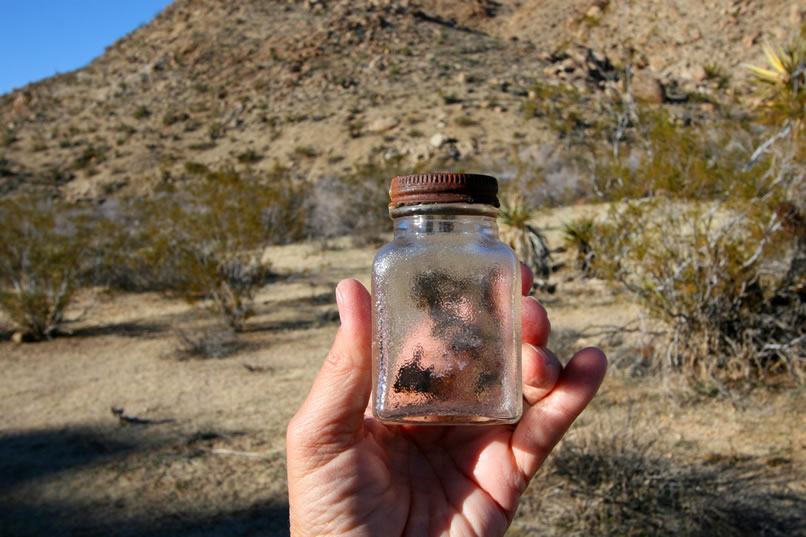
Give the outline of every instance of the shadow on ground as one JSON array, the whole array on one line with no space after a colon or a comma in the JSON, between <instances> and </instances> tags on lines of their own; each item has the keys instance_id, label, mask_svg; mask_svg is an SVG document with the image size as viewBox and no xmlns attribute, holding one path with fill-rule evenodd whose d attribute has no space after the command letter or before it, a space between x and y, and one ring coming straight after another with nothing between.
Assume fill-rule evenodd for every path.
<instances>
[{"instance_id":1,"label":"shadow on ground","mask_svg":"<svg viewBox=\"0 0 806 537\"><path fill-rule=\"evenodd\" d=\"M195 436L188 438L153 426L77 426L0 435L0 535L27 536L150 536L155 537L182 536L246 536L253 535L288 536L288 505L284 502L261 501L228 509L218 504L215 511L202 512L203 498L197 513L166 505L164 511L142 514L148 510L138 505L143 500L135 495L126 498L127 507L109 502L88 503L83 497L82 485L99 486L92 475L100 469L115 464L123 466L128 464L151 465L170 452L197 450ZM58 483L61 476L68 476L66 483L75 484L75 490L64 491L65 483ZM54 494L50 489L52 482L63 489ZM114 488L116 483L110 482L99 485Z\"/></svg>"},{"instance_id":2,"label":"shadow on ground","mask_svg":"<svg viewBox=\"0 0 806 537\"><path fill-rule=\"evenodd\" d=\"M140 322L125 322L82 327L71 330L69 335L75 337L93 337L111 335L115 335L134 338L144 338L149 336L153 337L166 331L169 327L163 324Z\"/></svg>"},{"instance_id":3,"label":"shadow on ground","mask_svg":"<svg viewBox=\"0 0 806 537\"><path fill-rule=\"evenodd\" d=\"M284 504L258 504L249 509L201 516L194 513L175 512L168 516L141 517L112 519L95 519L92 512L65 512L57 505L37 506L0 502L0 509L4 512L0 521L0 534L18 537L100 536L130 537L246 537L250 536L281 537L288 536L288 506Z\"/></svg>"}]
</instances>

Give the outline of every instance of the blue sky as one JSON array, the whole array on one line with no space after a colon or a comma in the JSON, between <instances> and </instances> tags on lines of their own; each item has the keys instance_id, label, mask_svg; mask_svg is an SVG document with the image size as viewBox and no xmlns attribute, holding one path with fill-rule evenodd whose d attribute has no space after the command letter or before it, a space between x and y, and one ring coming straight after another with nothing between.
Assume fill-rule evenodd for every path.
<instances>
[{"instance_id":1,"label":"blue sky","mask_svg":"<svg viewBox=\"0 0 806 537\"><path fill-rule=\"evenodd\" d=\"M141 25L147 23L166 6L170 4L172 0L0 0L0 95L31 82L59 73L68 72L87 65L91 60L103 53L106 47Z\"/></svg>"}]
</instances>

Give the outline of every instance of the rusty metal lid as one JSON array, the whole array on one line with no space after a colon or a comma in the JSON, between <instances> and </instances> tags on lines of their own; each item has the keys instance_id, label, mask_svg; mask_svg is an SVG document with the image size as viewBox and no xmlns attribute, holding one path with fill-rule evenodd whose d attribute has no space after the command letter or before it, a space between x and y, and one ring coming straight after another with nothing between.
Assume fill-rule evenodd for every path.
<instances>
[{"instance_id":1,"label":"rusty metal lid","mask_svg":"<svg viewBox=\"0 0 806 537\"><path fill-rule=\"evenodd\" d=\"M389 210L408 205L443 203L483 204L499 207L499 202L497 197L498 183L494 177L480 174L448 173L429 173L395 177L392 181L389 192L391 200Z\"/></svg>"}]
</instances>

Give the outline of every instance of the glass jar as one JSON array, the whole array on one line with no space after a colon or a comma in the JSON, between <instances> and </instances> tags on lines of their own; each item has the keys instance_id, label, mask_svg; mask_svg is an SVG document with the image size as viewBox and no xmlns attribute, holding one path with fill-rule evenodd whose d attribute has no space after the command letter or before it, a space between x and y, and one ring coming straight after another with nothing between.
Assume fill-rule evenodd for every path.
<instances>
[{"instance_id":1,"label":"glass jar","mask_svg":"<svg viewBox=\"0 0 806 537\"><path fill-rule=\"evenodd\" d=\"M518 260L510 248L498 240L496 217L498 213L497 180L490 176L470 174L426 174L394 177L390 191L390 214L394 223L394 240L380 249L374 259L372 275L373 314L373 411L375 418L388 423L459 424L514 423L522 414L521 371L521 274Z\"/></svg>"}]
</instances>

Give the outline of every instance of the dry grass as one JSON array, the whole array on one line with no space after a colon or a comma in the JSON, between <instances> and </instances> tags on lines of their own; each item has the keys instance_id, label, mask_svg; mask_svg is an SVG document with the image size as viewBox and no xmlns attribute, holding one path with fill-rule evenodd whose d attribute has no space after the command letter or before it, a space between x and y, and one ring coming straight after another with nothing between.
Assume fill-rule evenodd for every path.
<instances>
[{"instance_id":1,"label":"dry grass","mask_svg":"<svg viewBox=\"0 0 806 537\"><path fill-rule=\"evenodd\" d=\"M529 491L520 514L527 522L518 522L508 535L527 535L541 527L544 534L574 536L699 536L730 537L767 535L772 536L804 535L806 496L791 486L804 478L803 472L793 471L791 459L784 457L755 458L751 456L710 454L701 460L682 457L659 442L659 434L639 423L628 421L615 425L602 416L604 423L577 431L566 438L538 477L538 486Z\"/></svg>"},{"instance_id":2,"label":"dry grass","mask_svg":"<svg viewBox=\"0 0 806 537\"><path fill-rule=\"evenodd\" d=\"M239 340L235 331L232 327L221 323L214 323L203 326L174 327L174 332L179 344L177 351L177 355L180 360L193 359L217 359L235 355L245 344Z\"/></svg>"}]
</instances>

